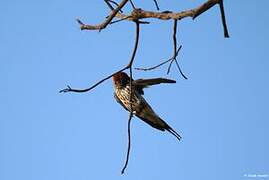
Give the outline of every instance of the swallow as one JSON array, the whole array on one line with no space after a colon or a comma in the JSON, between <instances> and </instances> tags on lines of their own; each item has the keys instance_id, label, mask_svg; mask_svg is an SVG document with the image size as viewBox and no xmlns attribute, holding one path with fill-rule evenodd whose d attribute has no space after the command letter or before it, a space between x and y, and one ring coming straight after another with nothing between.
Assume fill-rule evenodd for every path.
<instances>
[{"instance_id":1,"label":"swallow","mask_svg":"<svg viewBox=\"0 0 269 180\"><path fill-rule=\"evenodd\" d=\"M147 102L143 97L144 93L143 89L151 86L163 83L176 83L176 81L170 79L160 78L146 79L142 79L132 80L132 88L130 87L130 78L125 72L120 72L112 76L112 80L114 85L114 97L118 103L122 105L124 109L133 113L137 117L154 128L163 131L167 131L173 135L179 140L181 139L181 136L163 120L158 116ZM130 100L130 92L132 95L130 102ZM132 94L131 92L131 88L132 89Z\"/></svg>"}]
</instances>

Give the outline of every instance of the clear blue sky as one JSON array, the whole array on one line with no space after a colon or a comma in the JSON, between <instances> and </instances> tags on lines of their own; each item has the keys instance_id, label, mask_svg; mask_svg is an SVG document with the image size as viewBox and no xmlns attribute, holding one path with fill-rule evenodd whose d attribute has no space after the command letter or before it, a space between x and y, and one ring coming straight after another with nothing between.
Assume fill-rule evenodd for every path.
<instances>
[{"instance_id":1,"label":"clear blue sky","mask_svg":"<svg viewBox=\"0 0 269 180\"><path fill-rule=\"evenodd\" d=\"M0 2L0 83L0 180L60 180L119 179L182 179L186 180L201 179L213 180L248 179L244 174L269 174L269 115L268 111L269 91L268 21L269 17L267 1L225 1L226 16L231 38L224 40L219 10L216 6L201 16L197 20L185 19L179 23L179 40L183 46L179 60L183 70L189 79L185 80L180 76L174 66L170 75L166 76L166 67L150 72L134 72L134 78L157 77L166 77L176 79L178 84L158 86L146 90L145 97L159 115L183 136L181 143L168 133L163 133L152 128L135 118L132 122L132 147L129 165L124 176L119 175L124 162L127 142L127 123L128 113L114 101L111 80L107 81L89 93L81 94L59 94L58 91L68 85L78 88L87 87L126 64L129 59L133 45L134 25L128 21L113 25L100 33L95 31L80 31L74 18L80 17L85 23L100 23L109 11L101 0L82 0L78 1L62 0L32 1L10 0ZM141 40L136 60L134 65L147 67L169 57L172 52L172 21L162 22L153 20L151 25L142 25ZM176 11L194 7L205 1L166 1L159 0L160 8L165 11L171 7ZM137 5L143 5L147 9L154 9L153 1L134 0Z\"/></svg>"}]
</instances>

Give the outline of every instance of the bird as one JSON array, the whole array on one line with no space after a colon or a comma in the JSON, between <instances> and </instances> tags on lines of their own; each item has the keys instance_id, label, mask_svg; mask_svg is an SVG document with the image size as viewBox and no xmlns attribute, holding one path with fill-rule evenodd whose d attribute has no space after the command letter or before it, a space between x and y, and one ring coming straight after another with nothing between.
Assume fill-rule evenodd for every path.
<instances>
[{"instance_id":1,"label":"bird","mask_svg":"<svg viewBox=\"0 0 269 180\"><path fill-rule=\"evenodd\" d=\"M152 127L161 131L167 131L176 137L180 142L181 136L162 119L156 114L152 108L147 102L142 95L144 95L144 91L143 89L153 85L164 83L176 83L176 81L174 80L162 78L145 79L141 79L133 80L132 78L132 88L130 88L130 82L131 78L124 72L118 72L112 76L112 79L114 87L114 97L119 104L123 106L124 109L130 112L143 121ZM130 94L132 94L131 100L130 99ZM132 93L131 92L132 89Z\"/></svg>"}]
</instances>

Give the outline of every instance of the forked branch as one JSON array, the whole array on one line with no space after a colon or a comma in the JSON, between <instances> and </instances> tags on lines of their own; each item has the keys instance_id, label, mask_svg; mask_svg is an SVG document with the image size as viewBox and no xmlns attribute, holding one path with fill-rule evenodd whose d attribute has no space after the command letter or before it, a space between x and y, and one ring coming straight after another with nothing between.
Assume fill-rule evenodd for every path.
<instances>
[{"instance_id":1,"label":"forked branch","mask_svg":"<svg viewBox=\"0 0 269 180\"><path fill-rule=\"evenodd\" d=\"M174 20L173 33L173 56L169 59L163 62L162 62L159 64L152 67L146 68L134 68L137 70L141 70L146 71L153 70L157 68L162 66L167 63L170 62L167 70L167 74L171 73L170 72L171 67L173 62L176 62L177 67L180 73L184 79L188 79L187 78L182 71L177 60L177 57L182 47L182 45L181 44L179 48L177 48L177 20Z\"/></svg>"},{"instance_id":2,"label":"forked branch","mask_svg":"<svg viewBox=\"0 0 269 180\"><path fill-rule=\"evenodd\" d=\"M77 19L77 21L80 25L80 29L83 30L99 30L99 31L107 27L107 26L112 20L116 15L125 5L128 1L129 0L122 0L120 4L115 9L111 11L110 15L105 19L105 21L100 24L96 25L89 25L85 24L79 19Z\"/></svg>"},{"instance_id":3,"label":"forked branch","mask_svg":"<svg viewBox=\"0 0 269 180\"><path fill-rule=\"evenodd\" d=\"M180 20L187 17L191 17L193 19L197 18L199 16L203 13L210 9L212 7L218 4L220 8L220 10L222 21L224 32L224 37L228 38L229 36L224 10L223 0L209 0L204 3L196 8L191 9L179 12L159 12L149 11L141 9L134 9L130 15L126 15L122 13L119 12L120 8L121 10L127 2L129 0L123 0L117 7L116 9L112 10L109 16L104 21L104 22L98 25L89 25L85 24L81 21L79 19L77 20L80 25L81 30L100 30L106 27L112 20L115 17L122 19L133 21L148 18L153 18L163 20L168 20L172 19L176 20ZM158 2L154 0L155 4L158 8Z\"/></svg>"}]
</instances>

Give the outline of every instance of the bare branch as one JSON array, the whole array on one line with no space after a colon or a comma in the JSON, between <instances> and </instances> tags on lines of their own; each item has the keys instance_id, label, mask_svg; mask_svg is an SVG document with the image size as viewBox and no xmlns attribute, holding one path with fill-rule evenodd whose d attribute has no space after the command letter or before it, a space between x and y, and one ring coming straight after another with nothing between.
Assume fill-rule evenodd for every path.
<instances>
[{"instance_id":1,"label":"bare branch","mask_svg":"<svg viewBox=\"0 0 269 180\"><path fill-rule=\"evenodd\" d=\"M113 21L110 22L110 25L123 21L131 17L129 16L127 16L124 18Z\"/></svg>"},{"instance_id":2,"label":"bare branch","mask_svg":"<svg viewBox=\"0 0 269 180\"><path fill-rule=\"evenodd\" d=\"M172 59L173 61L174 55L173 57L159 64L152 67L146 68L134 68L137 70L148 71L153 70L171 61ZM176 57L177 56L182 47L182 45L177 49L176 53Z\"/></svg>"},{"instance_id":3,"label":"bare branch","mask_svg":"<svg viewBox=\"0 0 269 180\"><path fill-rule=\"evenodd\" d=\"M132 0L129 0L130 3L133 9L137 9L136 8Z\"/></svg>"},{"instance_id":4,"label":"bare branch","mask_svg":"<svg viewBox=\"0 0 269 180\"><path fill-rule=\"evenodd\" d=\"M107 27L107 26L112 20L115 16L125 5L128 1L129 0L122 0L121 4L120 2L116 9L112 10L110 14L106 20L102 23L98 25L89 25L82 23L82 21L78 19L77 20L80 25L80 29L83 30L101 30Z\"/></svg>"},{"instance_id":5,"label":"bare branch","mask_svg":"<svg viewBox=\"0 0 269 180\"><path fill-rule=\"evenodd\" d=\"M82 93L87 92L91 90L105 81L109 79L114 75L127 69L132 68L132 66L137 50L139 40L140 24L139 22L135 22L136 26L136 32L135 43L131 58L128 64L128 65L121 69L106 77L90 87L85 89L72 89L68 84L67 88L64 89L59 91L59 93L73 92Z\"/></svg>"},{"instance_id":6,"label":"bare branch","mask_svg":"<svg viewBox=\"0 0 269 180\"><path fill-rule=\"evenodd\" d=\"M223 0L221 0L219 3L221 14L222 21L224 32L224 36L225 38L229 38L229 35L227 26L226 22L224 9Z\"/></svg>"},{"instance_id":7,"label":"bare branch","mask_svg":"<svg viewBox=\"0 0 269 180\"><path fill-rule=\"evenodd\" d=\"M132 65L135 58L135 57L137 50L139 40L140 28L140 23L137 21L135 21L136 26L136 30L135 43L131 58L129 64L126 66L130 68Z\"/></svg>"},{"instance_id":8,"label":"bare branch","mask_svg":"<svg viewBox=\"0 0 269 180\"><path fill-rule=\"evenodd\" d=\"M129 159L130 152L131 146L131 134L130 129L131 129L130 125L131 125L132 114L130 111L128 122L128 145L127 149L126 160L123 168L122 169L121 174L124 174L124 172L127 167Z\"/></svg>"},{"instance_id":9,"label":"bare branch","mask_svg":"<svg viewBox=\"0 0 269 180\"><path fill-rule=\"evenodd\" d=\"M193 9L194 11L192 15L190 16L194 19L199 16L203 13L208 10L212 7L220 2L222 0L208 0L208 1L204 3L200 6L195 9Z\"/></svg>"},{"instance_id":10,"label":"bare branch","mask_svg":"<svg viewBox=\"0 0 269 180\"><path fill-rule=\"evenodd\" d=\"M169 74L172 63L175 61L178 69L180 73L184 79L188 79L187 78L182 71L177 60L178 53L180 50L182 46L180 46L177 50L177 20L174 20L173 36L174 53L174 54L168 68L167 73L168 74Z\"/></svg>"},{"instance_id":11,"label":"bare branch","mask_svg":"<svg viewBox=\"0 0 269 180\"><path fill-rule=\"evenodd\" d=\"M129 158L129 156L131 145L130 128L130 124L133 113L132 104L131 100L133 95L132 84L133 79L132 72L132 67L133 63L137 50L139 38L140 29L140 25L139 22L136 21L136 35L135 44L131 58L131 59L128 65L130 72L130 95L129 97L130 111L131 109L128 122L128 147L126 159L123 169L122 168L121 174L123 174L128 164Z\"/></svg>"},{"instance_id":12,"label":"bare branch","mask_svg":"<svg viewBox=\"0 0 269 180\"><path fill-rule=\"evenodd\" d=\"M217 4L221 5L220 6L221 13L224 30L225 37L228 37L228 31L225 19L225 17L223 5L223 0L209 0L196 8L183 11L179 12L173 12L169 11L159 12L148 11L141 9L136 9L131 13L132 14L127 16L131 17L126 19L127 20L133 21L133 17L134 19L138 19L153 18L163 20L168 20L172 19L176 20L180 20L187 17L191 17L193 19L197 18L199 16ZM121 18L125 18L127 15L121 13L117 13L116 16L116 17Z\"/></svg>"},{"instance_id":13,"label":"bare branch","mask_svg":"<svg viewBox=\"0 0 269 180\"><path fill-rule=\"evenodd\" d=\"M170 62L170 63L167 70L167 74L169 74L171 67L173 62L175 61L178 69L180 73L184 79L188 79L187 78L182 71L177 60L177 57L179 52L182 47L182 46L181 44L179 48L177 48L177 35L176 37L177 29L177 21L179 20L174 20L173 33L173 52L174 52L172 57L169 59L155 66L148 68L135 68L136 70L140 70L147 71L155 69L169 62Z\"/></svg>"},{"instance_id":14,"label":"bare branch","mask_svg":"<svg viewBox=\"0 0 269 180\"><path fill-rule=\"evenodd\" d=\"M198 7L192 9L179 12L158 12L148 11L140 9L136 9L133 5L132 1L130 1L134 9L131 15L125 15L119 12L124 5L129 1L127 0L122 0L122 2L118 5L116 9L113 9L108 17L104 22L98 25L91 25L83 24L81 20L77 20L80 25L81 30L101 30L105 28L111 22L114 17L119 17L117 18L133 21L141 19L150 18L154 18L162 20L170 20L168 19L180 20L187 17L191 17L194 19L196 18L217 4L219 4L221 12L222 21L224 29L224 33L225 37L229 37L228 32L228 31L225 19L225 15L223 5L223 0L209 0ZM155 4L159 5L158 4L156 0L154 0ZM109 4L107 1L106 2Z\"/></svg>"},{"instance_id":15,"label":"bare branch","mask_svg":"<svg viewBox=\"0 0 269 180\"><path fill-rule=\"evenodd\" d=\"M107 4L110 9L110 10L114 10L113 6L109 3L111 3L117 6L119 6L119 4L114 1L110 0L104 0L106 4ZM123 13L123 12L120 8L119 12Z\"/></svg>"},{"instance_id":16,"label":"bare branch","mask_svg":"<svg viewBox=\"0 0 269 180\"><path fill-rule=\"evenodd\" d=\"M177 60L175 61L178 69L180 73L183 77L184 79L188 79L184 74L181 69Z\"/></svg>"},{"instance_id":17,"label":"bare branch","mask_svg":"<svg viewBox=\"0 0 269 180\"><path fill-rule=\"evenodd\" d=\"M63 93L72 92L82 93L87 92L93 89L97 86L99 85L110 78L114 75L125 70L129 68L130 67L125 67L120 70L116 72L115 72L112 74L99 81L95 84L88 88L84 89L73 89L68 85L66 89L60 90L59 93Z\"/></svg>"},{"instance_id":18,"label":"bare branch","mask_svg":"<svg viewBox=\"0 0 269 180\"><path fill-rule=\"evenodd\" d=\"M173 40L174 54L168 68L167 73L168 74L169 74L171 66L173 62L173 61L177 61L176 56L177 58L177 34L176 36L177 32L177 20L174 20L173 33Z\"/></svg>"},{"instance_id":19,"label":"bare branch","mask_svg":"<svg viewBox=\"0 0 269 180\"><path fill-rule=\"evenodd\" d=\"M160 10L157 0L153 0L155 4L157 10L159 11Z\"/></svg>"},{"instance_id":20,"label":"bare branch","mask_svg":"<svg viewBox=\"0 0 269 180\"><path fill-rule=\"evenodd\" d=\"M172 60L171 58L159 64L149 68L136 68L134 69L139 70L148 71L153 70L167 63Z\"/></svg>"}]
</instances>

